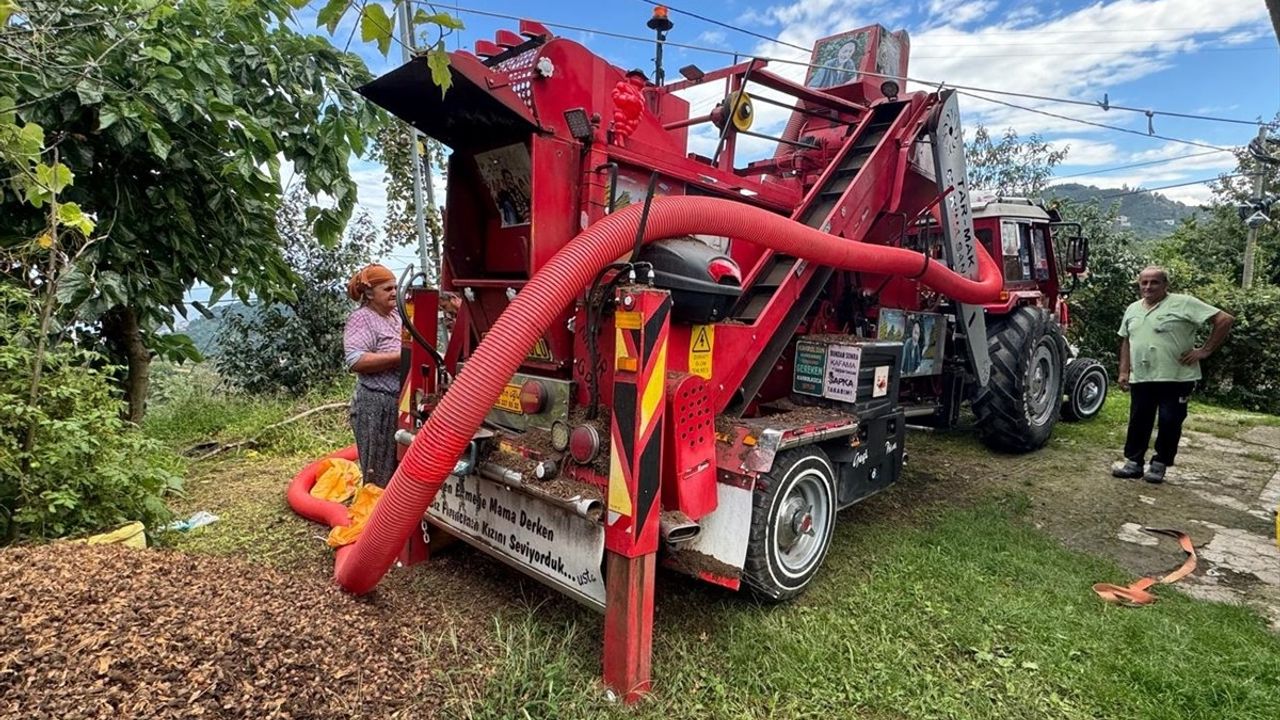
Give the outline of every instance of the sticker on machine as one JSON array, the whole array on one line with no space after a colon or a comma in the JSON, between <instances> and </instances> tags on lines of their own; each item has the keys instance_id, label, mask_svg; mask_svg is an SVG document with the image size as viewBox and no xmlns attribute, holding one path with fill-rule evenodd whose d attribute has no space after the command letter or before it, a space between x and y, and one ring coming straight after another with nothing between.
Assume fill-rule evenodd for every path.
<instances>
[{"instance_id":1,"label":"sticker on machine","mask_svg":"<svg viewBox=\"0 0 1280 720\"><path fill-rule=\"evenodd\" d=\"M428 511L431 518L468 543L502 559L509 564L591 606L603 610L605 595L600 567L604 546L604 529L602 525L562 508L481 477L449 475Z\"/></svg>"},{"instance_id":2,"label":"sticker on machine","mask_svg":"<svg viewBox=\"0 0 1280 720\"><path fill-rule=\"evenodd\" d=\"M828 346L826 354L824 397L844 402L856 402L858 378L860 367L862 350L860 346L835 344Z\"/></svg>"},{"instance_id":3,"label":"sticker on machine","mask_svg":"<svg viewBox=\"0 0 1280 720\"><path fill-rule=\"evenodd\" d=\"M694 325L692 328L688 364L690 373L708 379L712 377L714 338L715 325Z\"/></svg>"},{"instance_id":4,"label":"sticker on machine","mask_svg":"<svg viewBox=\"0 0 1280 720\"><path fill-rule=\"evenodd\" d=\"M873 398L885 397L888 393L890 378L890 366L884 365L875 368L872 393Z\"/></svg>"}]
</instances>

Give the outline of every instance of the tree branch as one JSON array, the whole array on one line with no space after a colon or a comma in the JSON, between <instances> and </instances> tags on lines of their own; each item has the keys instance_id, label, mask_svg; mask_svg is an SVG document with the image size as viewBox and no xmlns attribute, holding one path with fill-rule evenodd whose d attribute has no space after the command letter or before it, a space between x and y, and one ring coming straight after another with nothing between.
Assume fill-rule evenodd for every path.
<instances>
[{"instance_id":1,"label":"tree branch","mask_svg":"<svg viewBox=\"0 0 1280 720\"><path fill-rule=\"evenodd\" d=\"M337 402L315 407L265 427L251 438L230 443L223 444L196 458L194 462L200 462L226 451L254 444L269 431L291 424L319 412L349 407L348 402ZM207 443L193 446L186 451L188 453L208 446Z\"/></svg>"}]
</instances>

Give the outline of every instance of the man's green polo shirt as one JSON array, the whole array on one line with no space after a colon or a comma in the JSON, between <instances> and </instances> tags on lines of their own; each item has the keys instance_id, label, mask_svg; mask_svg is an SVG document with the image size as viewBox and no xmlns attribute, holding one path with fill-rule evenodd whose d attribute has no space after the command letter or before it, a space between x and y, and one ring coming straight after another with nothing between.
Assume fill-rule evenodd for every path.
<instances>
[{"instance_id":1,"label":"man's green polo shirt","mask_svg":"<svg viewBox=\"0 0 1280 720\"><path fill-rule=\"evenodd\" d=\"M1196 334L1202 325L1220 311L1216 308L1190 295L1169 294L1159 304L1148 310L1141 299L1128 306L1118 332L1120 336L1128 338L1131 362L1130 383L1166 381L1183 382L1201 380L1200 364L1184 365L1179 362L1180 357L1195 346Z\"/></svg>"}]
</instances>

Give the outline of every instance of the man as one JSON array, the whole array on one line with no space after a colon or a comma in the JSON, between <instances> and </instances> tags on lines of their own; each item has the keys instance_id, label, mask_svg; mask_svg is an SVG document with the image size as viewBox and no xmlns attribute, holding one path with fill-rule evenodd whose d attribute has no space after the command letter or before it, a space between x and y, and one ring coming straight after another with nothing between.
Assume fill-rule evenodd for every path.
<instances>
[{"instance_id":1,"label":"man","mask_svg":"<svg viewBox=\"0 0 1280 720\"><path fill-rule=\"evenodd\" d=\"M1142 270L1138 280L1141 298L1127 308L1118 333L1121 337L1118 382L1121 388L1131 392L1131 408L1124 454L1126 460L1112 467L1113 476L1121 478L1142 478L1150 483L1163 483L1167 467L1174 464L1189 398L1196 381L1201 380L1200 361L1210 356L1227 339L1234 317L1189 295L1168 293L1169 275L1163 268L1153 266ZM1145 472L1143 464L1157 415L1159 422L1154 455ZM1206 321L1212 325L1210 336L1202 347L1195 347L1196 334Z\"/></svg>"}]
</instances>

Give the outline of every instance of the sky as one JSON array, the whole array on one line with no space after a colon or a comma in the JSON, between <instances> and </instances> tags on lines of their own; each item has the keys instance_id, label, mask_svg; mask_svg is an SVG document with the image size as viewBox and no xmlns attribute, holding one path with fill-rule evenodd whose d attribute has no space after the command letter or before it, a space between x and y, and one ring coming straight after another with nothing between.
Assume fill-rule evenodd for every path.
<instances>
[{"instance_id":1,"label":"sky","mask_svg":"<svg viewBox=\"0 0 1280 720\"><path fill-rule=\"evenodd\" d=\"M1114 105L1252 121L1273 119L1280 110L1280 51L1263 0L1059 0L1032 3L1001 0L681 0L672 5L669 40L708 49L666 48L667 75L690 62L707 71L732 63L730 52L805 62L809 55L786 44L809 48L817 38L875 23L909 32L911 39L910 77L935 85L908 83L908 90L935 88L937 83L1074 99L1091 105L1073 105L988 93L975 93L1023 107L1015 108L967 96L960 97L962 121L970 131L980 123L996 134L1010 127L1023 136L1037 132L1054 146L1070 150L1055 174L1070 181L1109 187L1158 187L1215 177L1234 168L1233 155L1147 135L1152 128L1157 135L1219 147L1242 146L1258 132L1255 126L1157 115L1149 121L1145 114L1104 109L1094 104L1105 97ZM528 18L546 22L557 35L579 42L619 67L652 69L653 43L601 36L600 31L653 38L645 24L653 8L641 0L541 0L450 0L432 5L461 19L467 27L446 37L449 49L472 48L476 40L492 38L496 29L516 29L516 21L474 14L470 9ZM379 222L384 211L381 167L355 158L351 167L360 187L359 204ZM388 58L356 36L350 45L378 75L401 64L401 47L393 42ZM788 111L757 103L756 131L778 134ZM1208 201L1211 188L1202 184L1160 191L1167 197L1192 204ZM695 113L711 106L722 84L688 93ZM773 39L767 40L679 13L686 10ZM802 80L803 66L771 63L771 71ZM302 12L299 25L312 33L314 13L325 3L317 2ZM407 249L383 260L399 268L413 258ZM353 26L347 21L334 34L335 45L344 46ZM710 137L693 135L691 151L704 151ZM1121 166L1175 158L1170 162L1105 172ZM1078 121L1118 126L1133 131L1127 134Z\"/></svg>"}]
</instances>

